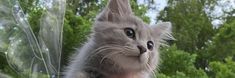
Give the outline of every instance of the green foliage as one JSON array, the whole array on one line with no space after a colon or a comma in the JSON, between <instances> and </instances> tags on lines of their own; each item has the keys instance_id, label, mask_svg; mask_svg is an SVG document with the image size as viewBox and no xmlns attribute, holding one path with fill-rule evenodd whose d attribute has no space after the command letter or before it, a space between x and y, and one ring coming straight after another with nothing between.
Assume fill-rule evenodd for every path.
<instances>
[{"instance_id":1,"label":"green foliage","mask_svg":"<svg viewBox=\"0 0 235 78\"><path fill-rule=\"evenodd\" d=\"M214 77L217 78L235 78L235 70L234 66L235 68L235 63L232 59L232 57L229 57L225 59L225 62L216 61L210 62L210 68L212 72L213 70Z\"/></svg>"},{"instance_id":2,"label":"green foliage","mask_svg":"<svg viewBox=\"0 0 235 78\"><path fill-rule=\"evenodd\" d=\"M88 35L90 31L91 26L91 22L88 20L84 19L84 17L78 16L73 13L72 10L66 10L66 13L64 22L63 39L63 49L62 54L64 59L63 60L62 58L63 66L66 62L63 61L68 61L69 57L67 56L69 56L73 53L75 52L75 48L79 47L79 45L80 45L86 40Z\"/></svg>"},{"instance_id":3,"label":"green foliage","mask_svg":"<svg viewBox=\"0 0 235 78\"><path fill-rule=\"evenodd\" d=\"M149 23L150 23L150 18L144 14L148 13L147 12L147 8L148 9L145 5L138 5L136 1L132 0L130 1L132 5L131 6L132 9L136 16L140 17L144 22Z\"/></svg>"},{"instance_id":4,"label":"green foliage","mask_svg":"<svg viewBox=\"0 0 235 78\"><path fill-rule=\"evenodd\" d=\"M35 10L33 9L37 7L36 5L38 4L39 0L18 0L22 9L23 9L24 13L28 13L33 11L31 10Z\"/></svg>"},{"instance_id":5,"label":"green foliage","mask_svg":"<svg viewBox=\"0 0 235 78\"><path fill-rule=\"evenodd\" d=\"M234 52L235 52L234 48L235 44L234 42L235 38L234 33L235 35L235 23L233 16L228 16L226 22L221 26L217 29L214 28L211 23L213 17L208 16L205 11L204 8L209 5L211 6L215 6L217 0L210 0L206 1L198 0L177 0L179 1L172 0L168 0L168 6L164 10L160 12L160 16L157 17L159 20L172 22L173 26L173 35L177 40L174 42L177 49L172 50L172 46L168 49L163 49L162 58L163 62L160 68L160 72L159 77L162 78L176 78L174 77L183 78L205 78L210 77L215 78L213 77L220 78L233 78L234 71L233 73L231 66L223 63L226 57L234 57ZM230 59L230 64L234 63L234 61ZM173 52L164 52L167 50L171 51ZM230 14L235 13L231 12Z\"/></svg>"},{"instance_id":6,"label":"green foliage","mask_svg":"<svg viewBox=\"0 0 235 78\"><path fill-rule=\"evenodd\" d=\"M206 51L207 55L208 53L207 57L211 59L209 60L219 60L221 61L225 59L226 57L231 56L231 57L235 55L235 41L234 43L235 39L235 22L233 19L233 22L229 23L225 23L219 30L219 31L213 38L211 42L208 42L208 47Z\"/></svg>"},{"instance_id":7,"label":"green foliage","mask_svg":"<svg viewBox=\"0 0 235 78\"><path fill-rule=\"evenodd\" d=\"M176 46L177 45L174 45L168 48L163 49L161 53L162 57L160 58L162 58L162 62L160 66L160 78L168 78L166 77L175 78L199 78L197 77L202 78L208 78L206 74L203 70L199 69L196 69L194 65L196 58L196 54L190 54L187 52L181 51L183 50L178 50Z\"/></svg>"},{"instance_id":8,"label":"green foliage","mask_svg":"<svg viewBox=\"0 0 235 78\"><path fill-rule=\"evenodd\" d=\"M203 9L203 5L204 6L201 0L178 0L180 1L169 0L168 3L169 7L168 5L164 10L160 12L160 16L158 18L159 20L168 21L172 22L173 28L173 34L176 39L177 39L175 42L178 48L186 51L193 52L204 47L205 45L204 41L205 42L212 38L215 33L215 30L214 30L210 20L209 19Z\"/></svg>"},{"instance_id":9,"label":"green foliage","mask_svg":"<svg viewBox=\"0 0 235 78\"><path fill-rule=\"evenodd\" d=\"M28 17L29 20L28 20L31 26L32 30L33 30L35 35L38 36L39 31L40 27L39 28L40 24L40 20L39 22L40 19L37 18L41 18L42 14L46 11L41 8L38 7L36 8L35 9L30 11L29 13L28 11L29 16ZM39 19L37 20L34 19Z\"/></svg>"}]
</instances>

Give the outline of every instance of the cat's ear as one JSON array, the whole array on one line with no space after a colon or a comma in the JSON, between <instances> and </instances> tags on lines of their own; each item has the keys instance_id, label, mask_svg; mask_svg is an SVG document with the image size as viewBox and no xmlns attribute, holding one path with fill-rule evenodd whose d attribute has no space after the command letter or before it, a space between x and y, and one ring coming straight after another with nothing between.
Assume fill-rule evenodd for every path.
<instances>
[{"instance_id":1,"label":"cat's ear","mask_svg":"<svg viewBox=\"0 0 235 78\"><path fill-rule=\"evenodd\" d=\"M173 25L169 22L162 22L160 23L159 23L150 27L154 28L153 29L153 33L156 39L157 38L159 40L175 40L173 36L171 34L172 30L171 32L172 26Z\"/></svg>"},{"instance_id":2,"label":"cat's ear","mask_svg":"<svg viewBox=\"0 0 235 78\"><path fill-rule=\"evenodd\" d=\"M132 14L132 10L130 5L129 0L109 0L108 4L104 10L97 16L96 20L101 21L114 21L120 17L128 15L131 15Z\"/></svg>"}]
</instances>

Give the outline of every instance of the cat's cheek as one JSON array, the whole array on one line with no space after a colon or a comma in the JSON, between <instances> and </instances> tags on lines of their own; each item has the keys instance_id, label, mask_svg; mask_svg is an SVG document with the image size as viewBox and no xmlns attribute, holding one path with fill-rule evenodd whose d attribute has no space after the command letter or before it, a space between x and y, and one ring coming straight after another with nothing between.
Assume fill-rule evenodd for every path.
<instances>
[{"instance_id":1,"label":"cat's cheek","mask_svg":"<svg viewBox=\"0 0 235 78\"><path fill-rule=\"evenodd\" d=\"M112 57L112 60L119 66L121 66L119 67L125 70L123 71L135 71L140 70L141 66L139 59L139 57L127 57L122 55L120 56L116 56Z\"/></svg>"},{"instance_id":2,"label":"cat's cheek","mask_svg":"<svg viewBox=\"0 0 235 78\"><path fill-rule=\"evenodd\" d=\"M140 63L145 64L148 62L149 54L147 53L145 53L141 55L140 58Z\"/></svg>"}]
</instances>

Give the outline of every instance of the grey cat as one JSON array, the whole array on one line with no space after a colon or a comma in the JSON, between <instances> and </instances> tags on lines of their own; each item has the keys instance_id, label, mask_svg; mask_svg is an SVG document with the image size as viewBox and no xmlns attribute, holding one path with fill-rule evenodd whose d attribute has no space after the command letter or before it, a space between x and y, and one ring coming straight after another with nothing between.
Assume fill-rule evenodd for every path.
<instances>
[{"instance_id":1,"label":"grey cat","mask_svg":"<svg viewBox=\"0 0 235 78\"><path fill-rule=\"evenodd\" d=\"M148 78L152 77L154 71L159 63L160 58L159 57L159 52L158 50L160 45L166 41L163 40L173 39L170 34L171 30L171 23L167 22L163 22L156 25L149 26L149 25L145 23L139 18L133 15L130 5L128 0L109 0L108 4L104 10L98 15L95 22L94 22L92 34L90 36L87 43L85 43L83 47L79 50L79 54L75 55L70 64L65 74L65 78Z\"/></svg>"}]
</instances>

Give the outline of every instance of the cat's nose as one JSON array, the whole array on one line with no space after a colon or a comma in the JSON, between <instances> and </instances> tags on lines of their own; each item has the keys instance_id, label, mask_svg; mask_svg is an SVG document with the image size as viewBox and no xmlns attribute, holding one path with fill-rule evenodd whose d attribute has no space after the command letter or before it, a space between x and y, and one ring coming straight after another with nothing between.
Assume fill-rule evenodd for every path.
<instances>
[{"instance_id":1,"label":"cat's nose","mask_svg":"<svg viewBox=\"0 0 235 78\"><path fill-rule=\"evenodd\" d=\"M140 52L140 54L142 54L146 52L147 51L146 48L140 45L137 46Z\"/></svg>"}]
</instances>

